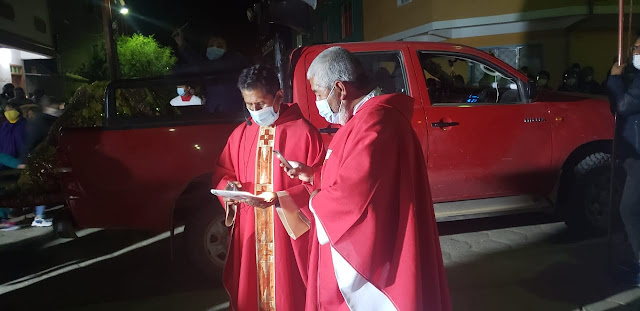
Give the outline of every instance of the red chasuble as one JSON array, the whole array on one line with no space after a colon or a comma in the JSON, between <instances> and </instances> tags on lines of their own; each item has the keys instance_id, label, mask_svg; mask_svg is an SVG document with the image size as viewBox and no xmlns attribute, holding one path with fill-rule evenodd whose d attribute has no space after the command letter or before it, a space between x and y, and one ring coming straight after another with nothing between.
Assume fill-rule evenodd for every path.
<instances>
[{"instance_id":1,"label":"red chasuble","mask_svg":"<svg viewBox=\"0 0 640 311\"><path fill-rule=\"evenodd\" d=\"M450 310L450 303L424 158L419 141L410 122L413 110L413 99L403 94L393 94L373 97L364 103L350 120L337 133L329 145L321 179L320 192L312 198L310 206L316 217L316 239L311 252L307 304L307 310L417 310L440 311Z\"/></svg>"},{"instance_id":2,"label":"red chasuble","mask_svg":"<svg viewBox=\"0 0 640 311\"><path fill-rule=\"evenodd\" d=\"M259 310L304 310L306 288L310 233L306 233L313 225L313 217L308 208L311 187L296 179L289 178L280 166L272 151L278 149L287 160L297 161L315 167L321 166L325 154L320 133L302 115L298 106L282 104L280 110L280 116L272 126L259 126L254 122L250 125L244 123L237 127L231 135L217 165L212 183L216 189L224 189L228 181L239 181L243 184L241 190L257 194L267 191L277 192L279 204L264 209L254 208L248 205L226 206L226 224L231 227L229 252L223 276L223 283L229 294L232 310L244 311ZM295 219L300 220L290 225L286 219Z\"/></svg>"}]
</instances>

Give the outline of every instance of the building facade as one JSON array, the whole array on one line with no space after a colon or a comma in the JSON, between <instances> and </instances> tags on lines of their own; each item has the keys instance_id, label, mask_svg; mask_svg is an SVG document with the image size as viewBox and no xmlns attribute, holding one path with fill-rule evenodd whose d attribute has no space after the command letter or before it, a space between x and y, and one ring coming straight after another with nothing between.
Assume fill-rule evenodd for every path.
<instances>
[{"instance_id":1,"label":"building facade","mask_svg":"<svg viewBox=\"0 0 640 311\"><path fill-rule=\"evenodd\" d=\"M516 68L527 66L533 75L542 69L551 72L551 82L553 86L558 86L567 67L574 63L579 63L582 67L589 66L593 67L595 72L594 77L597 81L603 81L613 62L617 47L617 0L493 0L489 1L461 0L446 1L442 0L363 0L363 25L364 41L413 41L450 42L472 46L491 52ZM640 7L635 7L632 12L640 12ZM628 37L625 33L625 44ZM634 24L631 29L637 29ZM625 11L629 13L629 6Z\"/></svg>"},{"instance_id":2,"label":"building facade","mask_svg":"<svg viewBox=\"0 0 640 311\"><path fill-rule=\"evenodd\" d=\"M48 6L48 0L6 0L0 2L0 84L12 83L17 87L22 87L29 91L28 75L34 73L35 69L25 65L29 60L48 59L55 57L55 53Z\"/></svg>"}]
</instances>

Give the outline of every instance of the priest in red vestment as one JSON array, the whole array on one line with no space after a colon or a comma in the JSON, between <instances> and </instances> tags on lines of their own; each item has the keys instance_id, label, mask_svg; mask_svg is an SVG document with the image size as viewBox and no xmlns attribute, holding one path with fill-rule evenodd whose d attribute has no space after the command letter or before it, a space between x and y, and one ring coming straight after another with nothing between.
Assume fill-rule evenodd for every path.
<instances>
[{"instance_id":1,"label":"priest in red vestment","mask_svg":"<svg viewBox=\"0 0 640 311\"><path fill-rule=\"evenodd\" d=\"M230 295L230 309L240 311L263 310L304 310L305 303L310 237L311 233L307 233L313 226L313 217L308 208L311 185L296 179L291 179L279 166L280 162L272 151L278 151L287 159L314 167L321 167L325 154L321 137L317 129L304 118L297 104L284 104L277 76L272 69L258 64L243 71L238 83L251 118L236 128L229 138L214 173L213 188L230 190L234 187L262 197L241 202L221 199L226 213L226 223L230 228L230 245L222 282ZM286 219L294 219L291 224Z\"/></svg>"},{"instance_id":2,"label":"priest in red vestment","mask_svg":"<svg viewBox=\"0 0 640 311\"><path fill-rule=\"evenodd\" d=\"M451 309L448 291L424 158L419 140L411 125L414 100L401 93L384 95L372 87L364 70L356 58L342 47L332 47L319 54L310 66L307 75L316 97L319 112L327 121L343 125L330 142L321 174L320 189L310 200L310 209L315 214L316 235L311 254L306 310L367 310L413 310L446 311ZM290 176L311 175L314 169L303 166L288 171Z\"/></svg>"}]
</instances>

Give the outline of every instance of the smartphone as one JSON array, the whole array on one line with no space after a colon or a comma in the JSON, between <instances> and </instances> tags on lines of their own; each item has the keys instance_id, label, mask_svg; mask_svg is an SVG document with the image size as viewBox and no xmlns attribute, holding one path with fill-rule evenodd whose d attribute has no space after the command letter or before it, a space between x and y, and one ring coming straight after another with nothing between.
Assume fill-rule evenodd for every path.
<instances>
[{"instance_id":1,"label":"smartphone","mask_svg":"<svg viewBox=\"0 0 640 311\"><path fill-rule=\"evenodd\" d=\"M291 165L284 157L279 151L275 150L273 150L273 152L281 163L289 170L293 168Z\"/></svg>"}]
</instances>

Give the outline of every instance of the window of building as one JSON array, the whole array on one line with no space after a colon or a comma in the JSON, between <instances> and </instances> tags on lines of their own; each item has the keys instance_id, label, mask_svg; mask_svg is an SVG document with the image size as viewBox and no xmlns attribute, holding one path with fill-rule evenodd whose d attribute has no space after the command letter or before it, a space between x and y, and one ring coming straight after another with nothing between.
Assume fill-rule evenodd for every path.
<instances>
[{"instance_id":1,"label":"window of building","mask_svg":"<svg viewBox=\"0 0 640 311\"><path fill-rule=\"evenodd\" d=\"M341 15L342 31L342 39L348 38L352 36L353 34L353 22L352 1L346 1L342 7Z\"/></svg>"},{"instance_id":2,"label":"window of building","mask_svg":"<svg viewBox=\"0 0 640 311\"><path fill-rule=\"evenodd\" d=\"M326 18L322 20L322 39L324 43L329 42L329 31L328 22Z\"/></svg>"},{"instance_id":3,"label":"window of building","mask_svg":"<svg viewBox=\"0 0 640 311\"><path fill-rule=\"evenodd\" d=\"M431 104L435 106L448 105L510 104L517 103L522 103L521 94L517 79L513 77L491 64L482 63L478 61L460 56L425 52L420 52L420 60L427 86Z\"/></svg>"},{"instance_id":4,"label":"window of building","mask_svg":"<svg viewBox=\"0 0 640 311\"><path fill-rule=\"evenodd\" d=\"M412 0L397 0L397 6L401 6L406 4L412 2Z\"/></svg>"}]
</instances>

